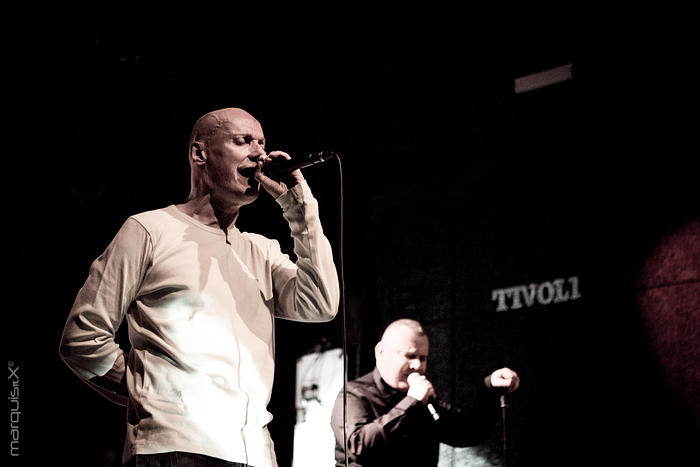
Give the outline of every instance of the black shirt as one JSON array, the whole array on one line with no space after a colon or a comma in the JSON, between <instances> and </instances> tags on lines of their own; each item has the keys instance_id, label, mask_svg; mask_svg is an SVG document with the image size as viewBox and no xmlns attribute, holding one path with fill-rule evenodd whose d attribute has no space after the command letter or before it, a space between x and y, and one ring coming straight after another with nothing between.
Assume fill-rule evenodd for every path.
<instances>
[{"instance_id":1,"label":"black shirt","mask_svg":"<svg viewBox=\"0 0 700 467\"><path fill-rule=\"evenodd\" d=\"M461 447L482 443L489 438L498 417L498 394L489 392L483 382L478 385L479 389L471 411L463 412L439 401L432 402L440 416L439 420L434 421L425 404L389 386L381 377L376 367L373 371L347 384L347 428L349 465L357 467L390 466L435 467L438 463L440 443ZM336 400L332 414L331 423L336 439L336 466L341 467L345 465L344 450L343 393L342 389Z\"/></svg>"}]
</instances>

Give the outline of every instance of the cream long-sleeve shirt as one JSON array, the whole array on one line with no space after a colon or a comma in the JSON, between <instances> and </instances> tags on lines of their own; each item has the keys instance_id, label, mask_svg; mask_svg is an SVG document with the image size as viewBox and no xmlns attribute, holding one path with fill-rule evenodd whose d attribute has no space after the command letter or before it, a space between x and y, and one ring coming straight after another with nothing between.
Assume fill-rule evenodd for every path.
<instances>
[{"instance_id":1,"label":"cream long-sleeve shirt","mask_svg":"<svg viewBox=\"0 0 700 467\"><path fill-rule=\"evenodd\" d=\"M266 426L273 418L267 410L274 375L274 317L302 321L328 321L336 315L339 301L339 285L330 244L323 234L316 203L306 182L302 182L277 199L290 226L297 260L295 264L280 249L278 242L231 227L227 232L204 225L172 206L131 216L101 256L95 260L71 310L61 339L60 354L69 367L95 389L115 402L127 405L127 426L124 461L138 453L186 451L261 467L276 466L275 451ZM115 341L115 333L125 316L132 350L126 355Z\"/></svg>"}]
</instances>

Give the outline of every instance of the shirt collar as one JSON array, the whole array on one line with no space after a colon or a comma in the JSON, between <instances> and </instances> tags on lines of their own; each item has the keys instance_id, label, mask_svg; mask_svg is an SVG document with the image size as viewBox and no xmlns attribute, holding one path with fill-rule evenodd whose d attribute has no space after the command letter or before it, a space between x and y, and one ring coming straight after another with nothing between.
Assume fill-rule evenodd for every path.
<instances>
[{"instance_id":1,"label":"shirt collar","mask_svg":"<svg viewBox=\"0 0 700 467\"><path fill-rule=\"evenodd\" d=\"M401 392L387 384L382 377L376 365L372 373L373 379L375 384L381 393L390 396L394 395Z\"/></svg>"}]
</instances>

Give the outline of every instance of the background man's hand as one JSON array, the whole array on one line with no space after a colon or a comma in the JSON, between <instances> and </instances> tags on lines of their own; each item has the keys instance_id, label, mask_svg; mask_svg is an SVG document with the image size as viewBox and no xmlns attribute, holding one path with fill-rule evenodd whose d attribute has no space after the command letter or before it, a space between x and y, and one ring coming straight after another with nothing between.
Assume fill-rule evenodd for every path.
<instances>
[{"instance_id":1,"label":"background man's hand","mask_svg":"<svg viewBox=\"0 0 700 467\"><path fill-rule=\"evenodd\" d=\"M415 372L410 375L407 379L409 386L407 393L407 395L416 399L425 404L432 397L436 397L436 394L432 385L427 378L419 373Z\"/></svg>"},{"instance_id":2,"label":"background man's hand","mask_svg":"<svg viewBox=\"0 0 700 467\"><path fill-rule=\"evenodd\" d=\"M508 368L502 368L495 371L490 375L490 380L492 387L497 388L507 388L508 392L513 392L519 387L520 381L518 374L514 371Z\"/></svg>"}]
</instances>

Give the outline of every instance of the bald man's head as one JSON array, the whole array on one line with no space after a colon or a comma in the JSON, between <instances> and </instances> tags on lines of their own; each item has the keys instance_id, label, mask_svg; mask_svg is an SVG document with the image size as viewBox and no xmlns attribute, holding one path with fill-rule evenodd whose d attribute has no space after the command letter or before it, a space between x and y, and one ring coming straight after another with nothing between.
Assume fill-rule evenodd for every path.
<instances>
[{"instance_id":1,"label":"bald man's head","mask_svg":"<svg viewBox=\"0 0 700 467\"><path fill-rule=\"evenodd\" d=\"M244 110L239 108L225 108L212 111L199 118L195 123L192 130L190 138L190 146L196 141L206 141L221 128L224 124L233 122L237 119L249 119L258 122L251 114Z\"/></svg>"},{"instance_id":2,"label":"bald man's head","mask_svg":"<svg viewBox=\"0 0 700 467\"><path fill-rule=\"evenodd\" d=\"M416 372L423 374L426 370L429 347L429 340L420 323L414 320L406 319L401 319L391 323L384 332L381 339L375 347L375 355L377 367L383 379L390 387L406 392L408 388L407 378L411 373Z\"/></svg>"},{"instance_id":3,"label":"bald man's head","mask_svg":"<svg viewBox=\"0 0 700 467\"><path fill-rule=\"evenodd\" d=\"M241 108L224 108L209 112L198 119L195 123L191 132L189 144L189 161L191 169L191 189L188 199L192 199L209 193L211 189L211 173L207 173L207 156L213 152L211 146L213 142L221 143L223 139L232 138L237 134L248 140L264 141L264 137L261 125L251 114Z\"/></svg>"},{"instance_id":4,"label":"bald man's head","mask_svg":"<svg viewBox=\"0 0 700 467\"><path fill-rule=\"evenodd\" d=\"M417 335L426 336L426 334L422 326L418 321L412 319L405 318L399 319L392 322L387 326L382 336L382 340L386 336L397 332L398 328L405 327L412 331Z\"/></svg>"}]
</instances>

